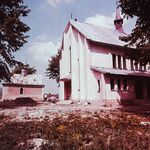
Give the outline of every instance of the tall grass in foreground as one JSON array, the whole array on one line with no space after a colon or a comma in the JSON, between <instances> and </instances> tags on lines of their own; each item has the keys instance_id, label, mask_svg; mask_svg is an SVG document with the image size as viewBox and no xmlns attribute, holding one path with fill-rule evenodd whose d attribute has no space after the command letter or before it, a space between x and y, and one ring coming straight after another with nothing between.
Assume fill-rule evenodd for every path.
<instances>
[{"instance_id":1,"label":"tall grass in foreground","mask_svg":"<svg viewBox=\"0 0 150 150\"><path fill-rule=\"evenodd\" d=\"M37 138L41 138L45 140L40 149L43 150L127 150L146 150L150 149L150 125L142 125L140 118L135 115L131 115L127 113L116 113L118 112L108 115L102 117L99 113L95 113L90 117L83 117L78 114L70 114L66 117L58 117L52 120L46 119L46 118L42 121L17 122L12 122L6 121L2 116L0 127L0 150L25 150L30 149L34 147L30 141L32 139Z\"/></svg>"}]
</instances>

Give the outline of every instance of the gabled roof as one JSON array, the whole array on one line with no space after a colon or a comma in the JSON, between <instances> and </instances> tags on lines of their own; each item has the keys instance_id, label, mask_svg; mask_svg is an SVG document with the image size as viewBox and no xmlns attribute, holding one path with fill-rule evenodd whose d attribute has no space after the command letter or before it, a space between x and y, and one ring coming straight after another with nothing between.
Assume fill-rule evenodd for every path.
<instances>
[{"instance_id":1,"label":"gabled roof","mask_svg":"<svg viewBox=\"0 0 150 150\"><path fill-rule=\"evenodd\" d=\"M117 75L132 76L146 77L150 77L150 73L148 72L138 71L124 70L120 69L108 68L99 67L91 66L91 69L101 73L108 74Z\"/></svg>"},{"instance_id":2,"label":"gabled roof","mask_svg":"<svg viewBox=\"0 0 150 150\"><path fill-rule=\"evenodd\" d=\"M36 74L31 75L23 76L20 74L14 74L11 78L12 83L14 84L18 84L33 85L42 85L42 75L34 75Z\"/></svg>"},{"instance_id":3,"label":"gabled roof","mask_svg":"<svg viewBox=\"0 0 150 150\"><path fill-rule=\"evenodd\" d=\"M121 46L124 46L126 43L118 39L120 38L119 37L127 35L125 34L120 32L114 29L110 29L102 27L101 27L87 23L78 21L70 20L69 23L66 28L65 31L66 32L69 27L69 25L71 25L77 30L84 36L89 40L96 42L104 43L109 44Z\"/></svg>"}]
</instances>

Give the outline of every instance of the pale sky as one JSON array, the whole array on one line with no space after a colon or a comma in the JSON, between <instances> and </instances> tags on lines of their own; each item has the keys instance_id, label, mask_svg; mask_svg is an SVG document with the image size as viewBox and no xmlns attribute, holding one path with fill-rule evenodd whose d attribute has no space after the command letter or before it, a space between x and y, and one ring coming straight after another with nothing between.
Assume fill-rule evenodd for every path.
<instances>
[{"instance_id":1,"label":"pale sky","mask_svg":"<svg viewBox=\"0 0 150 150\"><path fill-rule=\"evenodd\" d=\"M116 8L116 0L24 0L26 5L31 9L31 11L28 16L22 20L32 29L27 33L30 37L27 44L25 44L23 48L15 54L15 58L25 63L27 61L30 65L35 67L38 71L37 73L43 75L43 82L45 85L45 92L50 93L58 93L58 87L55 80L51 80L47 78L44 74L48 65L48 60L51 56L56 54L57 50L61 43L62 34L70 18L70 15L73 14L73 18L77 18L80 21L86 21L86 22L105 27L114 29L113 21ZM128 34L134 26L134 21L130 20L124 20L124 29Z\"/></svg>"}]
</instances>

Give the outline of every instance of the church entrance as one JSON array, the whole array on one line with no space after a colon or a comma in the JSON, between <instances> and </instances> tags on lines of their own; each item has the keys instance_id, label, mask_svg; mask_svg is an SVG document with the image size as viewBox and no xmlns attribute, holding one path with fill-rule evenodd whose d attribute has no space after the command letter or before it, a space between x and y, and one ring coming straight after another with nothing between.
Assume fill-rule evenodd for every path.
<instances>
[{"instance_id":1,"label":"church entrance","mask_svg":"<svg viewBox=\"0 0 150 150\"><path fill-rule=\"evenodd\" d=\"M64 83L64 87L65 89L64 91L65 93L64 92L65 100L70 100L71 98L71 80L67 81L65 81Z\"/></svg>"}]
</instances>

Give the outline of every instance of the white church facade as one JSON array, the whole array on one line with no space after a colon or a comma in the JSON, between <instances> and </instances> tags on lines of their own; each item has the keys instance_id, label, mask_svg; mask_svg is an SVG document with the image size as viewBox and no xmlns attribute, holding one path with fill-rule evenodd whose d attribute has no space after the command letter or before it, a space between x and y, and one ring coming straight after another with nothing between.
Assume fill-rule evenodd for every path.
<instances>
[{"instance_id":1,"label":"white church facade","mask_svg":"<svg viewBox=\"0 0 150 150\"><path fill-rule=\"evenodd\" d=\"M126 35L122 28L123 20L117 11L116 16L114 23L114 30L105 28L82 22L75 20L70 20L64 31L61 49L60 68L60 79L59 100L66 100L70 99L76 101L94 101L104 100L111 101L115 103L119 100L142 99L150 99L150 78L149 67L148 65L138 64L135 65L134 60L128 58L129 55L136 53L136 49L126 48L124 47L125 43L118 38Z\"/></svg>"}]
</instances>

